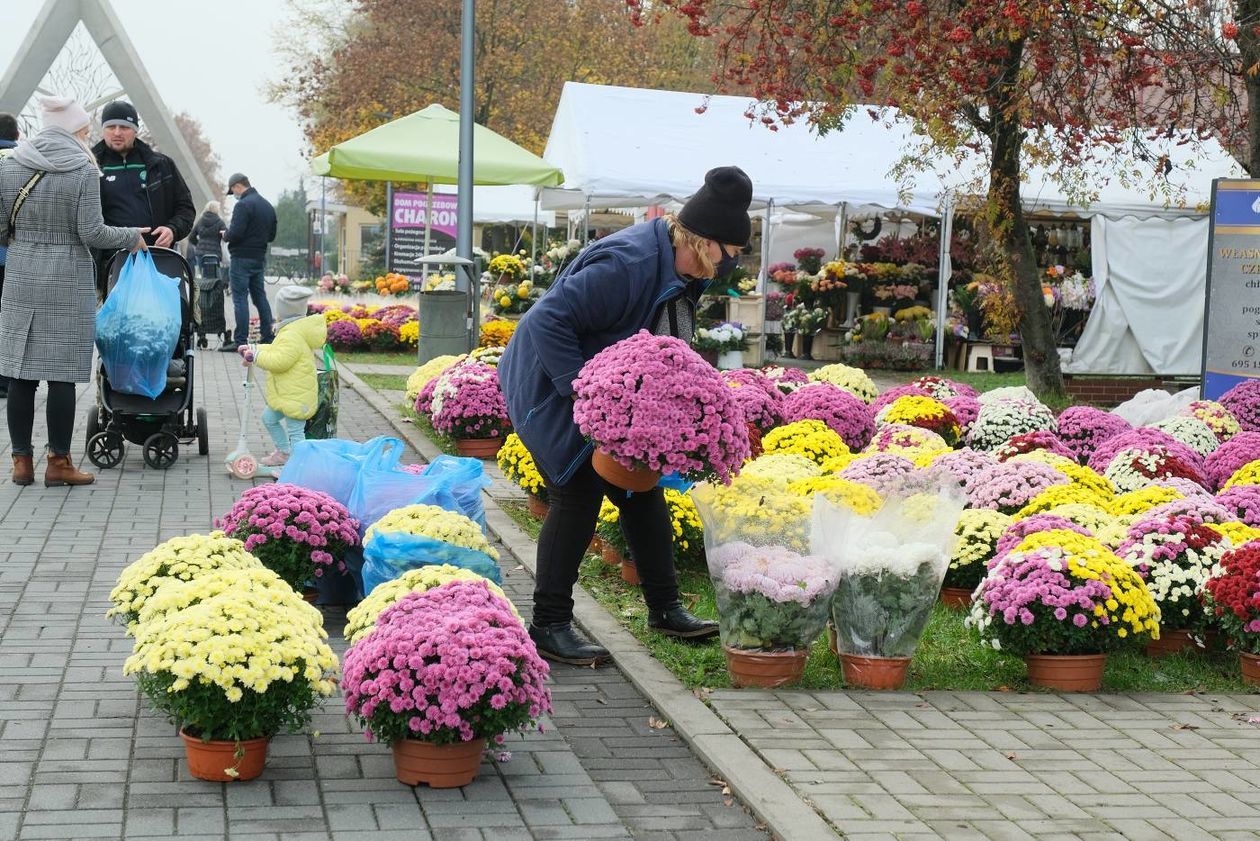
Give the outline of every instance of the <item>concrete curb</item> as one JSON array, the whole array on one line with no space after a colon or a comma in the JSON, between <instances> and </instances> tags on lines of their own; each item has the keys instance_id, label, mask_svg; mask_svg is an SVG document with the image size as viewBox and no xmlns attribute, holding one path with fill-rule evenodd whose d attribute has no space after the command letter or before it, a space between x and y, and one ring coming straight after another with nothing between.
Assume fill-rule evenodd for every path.
<instances>
[{"instance_id":1,"label":"concrete curb","mask_svg":"<svg viewBox=\"0 0 1260 841\"><path fill-rule=\"evenodd\" d=\"M733 731L710 708L690 692L584 589L579 586L574 593L576 620L601 645L607 648L626 677L641 691L701 759L727 782L733 793L755 813L776 837L785 841L833 841L840 836ZM428 461L443 453L415 427L402 421L395 407L344 366L340 366L341 379L381 413L402 438ZM536 571L536 544L495 501L489 494L485 494L487 528L518 558L532 577Z\"/></svg>"}]
</instances>

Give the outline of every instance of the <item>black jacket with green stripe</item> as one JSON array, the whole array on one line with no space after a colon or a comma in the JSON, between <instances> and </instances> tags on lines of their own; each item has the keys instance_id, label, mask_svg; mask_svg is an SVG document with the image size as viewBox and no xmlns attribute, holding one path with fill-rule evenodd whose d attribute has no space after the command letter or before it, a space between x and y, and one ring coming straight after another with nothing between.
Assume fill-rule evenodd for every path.
<instances>
[{"instance_id":1,"label":"black jacket with green stripe","mask_svg":"<svg viewBox=\"0 0 1260 841\"><path fill-rule=\"evenodd\" d=\"M133 166L137 162L143 165L142 191L137 197L139 201L147 202L152 227L170 227L177 242L186 238L193 228L196 212L189 189L171 158L155 150L143 141L136 139L133 150L125 159L109 149L103 141L97 143L93 148L96 159L105 174L102 181L102 192L109 188L104 179L117 167ZM123 221L111 220L108 210L105 215L105 223L111 225L123 225ZM108 207L110 203L103 200L103 207Z\"/></svg>"}]
</instances>

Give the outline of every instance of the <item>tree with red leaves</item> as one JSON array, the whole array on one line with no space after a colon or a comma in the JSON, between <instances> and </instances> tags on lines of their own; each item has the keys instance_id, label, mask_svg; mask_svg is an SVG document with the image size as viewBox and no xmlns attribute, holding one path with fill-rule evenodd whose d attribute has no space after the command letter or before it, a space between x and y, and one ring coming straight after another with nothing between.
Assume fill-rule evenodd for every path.
<instances>
[{"instance_id":1,"label":"tree with red leaves","mask_svg":"<svg viewBox=\"0 0 1260 841\"><path fill-rule=\"evenodd\" d=\"M719 60L717 85L750 91L762 105L752 111L768 126L807 118L822 130L837 129L863 105L894 106L950 160L978 153L987 164L987 185L971 192L987 196L973 209L987 226L995 271L1012 289L1021 311L1020 328L1029 387L1042 397L1063 393L1063 379L1019 190L1026 161L1046 166L1068 193L1086 203L1099 184L1087 183L1086 166L1126 160L1124 179L1147 178L1153 195L1168 194L1169 158L1151 152L1148 144L1176 128L1189 132L1182 142L1194 143L1212 133L1231 136L1245 120L1234 93L1238 85L1216 53L1188 47L1222 35L1196 0L892 0L626 0L641 22L673 12L687 18L691 35L715 41Z\"/></svg>"}]
</instances>

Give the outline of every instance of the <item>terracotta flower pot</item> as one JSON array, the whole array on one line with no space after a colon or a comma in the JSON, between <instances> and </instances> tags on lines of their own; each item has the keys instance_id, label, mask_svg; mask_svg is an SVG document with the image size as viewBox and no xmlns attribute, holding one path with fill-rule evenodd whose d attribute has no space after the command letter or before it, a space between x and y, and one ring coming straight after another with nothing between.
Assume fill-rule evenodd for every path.
<instances>
[{"instance_id":1,"label":"terracotta flower pot","mask_svg":"<svg viewBox=\"0 0 1260 841\"><path fill-rule=\"evenodd\" d=\"M588 553L598 555L603 557L603 551L605 544L601 537L596 533L592 538L587 550Z\"/></svg>"},{"instance_id":2,"label":"terracotta flower pot","mask_svg":"<svg viewBox=\"0 0 1260 841\"><path fill-rule=\"evenodd\" d=\"M487 740L483 739L444 745L413 739L405 739L394 743L392 747L397 779L404 784L412 786L424 783L433 788L449 788L460 787L470 784L477 775Z\"/></svg>"},{"instance_id":3,"label":"terracotta flower pot","mask_svg":"<svg viewBox=\"0 0 1260 841\"><path fill-rule=\"evenodd\" d=\"M633 492L644 492L654 489L661 478L659 473L644 469L629 469L600 449L595 449L592 458L592 464L597 474L616 487Z\"/></svg>"},{"instance_id":4,"label":"terracotta flower pot","mask_svg":"<svg viewBox=\"0 0 1260 841\"><path fill-rule=\"evenodd\" d=\"M636 565L628 559L624 559L620 565L620 572L622 580L628 584L636 586L640 585L640 580Z\"/></svg>"},{"instance_id":5,"label":"terracotta flower pot","mask_svg":"<svg viewBox=\"0 0 1260 841\"><path fill-rule=\"evenodd\" d=\"M1184 652L1207 650L1200 648L1191 632L1183 629L1169 630L1161 628L1160 638L1147 644L1145 651L1148 657L1156 658L1168 656Z\"/></svg>"},{"instance_id":6,"label":"terracotta flower pot","mask_svg":"<svg viewBox=\"0 0 1260 841\"><path fill-rule=\"evenodd\" d=\"M893 690L900 689L904 683L911 657L870 657L847 654L840 654L843 676L847 685L857 688L884 690Z\"/></svg>"},{"instance_id":7,"label":"terracotta flower pot","mask_svg":"<svg viewBox=\"0 0 1260 841\"><path fill-rule=\"evenodd\" d=\"M537 496L531 493L527 497L527 509L530 514L540 519L546 518L549 508L549 504Z\"/></svg>"},{"instance_id":8,"label":"terracotta flower pot","mask_svg":"<svg viewBox=\"0 0 1260 841\"><path fill-rule=\"evenodd\" d=\"M1035 685L1066 692L1087 692L1098 691L1101 687L1106 657L1105 653L1095 655L1026 655L1025 659L1029 681Z\"/></svg>"},{"instance_id":9,"label":"terracotta flower pot","mask_svg":"<svg viewBox=\"0 0 1260 841\"><path fill-rule=\"evenodd\" d=\"M461 456L486 460L495 458L503 442L503 438L468 439L464 438L455 439L457 452Z\"/></svg>"},{"instance_id":10,"label":"terracotta flower pot","mask_svg":"<svg viewBox=\"0 0 1260 841\"><path fill-rule=\"evenodd\" d=\"M600 539L599 546L599 551L602 558L605 563L611 566L622 566L625 562L624 556L612 545L608 542Z\"/></svg>"},{"instance_id":11,"label":"terracotta flower pot","mask_svg":"<svg viewBox=\"0 0 1260 841\"><path fill-rule=\"evenodd\" d=\"M270 736L240 741L239 745L242 755L238 756L238 743L231 740L218 740L204 741L188 734L181 728L180 735L183 741L190 775L198 779L219 782L246 781L259 777L264 769Z\"/></svg>"},{"instance_id":12,"label":"terracotta flower pot","mask_svg":"<svg viewBox=\"0 0 1260 841\"><path fill-rule=\"evenodd\" d=\"M968 610L972 602L972 591L964 588L945 587L941 590L939 599L942 605L953 610Z\"/></svg>"},{"instance_id":13,"label":"terracotta flower pot","mask_svg":"<svg viewBox=\"0 0 1260 841\"><path fill-rule=\"evenodd\" d=\"M1252 685L1260 686L1260 656L1244 652L1240 652L1240 663L1243 681Z\"/></svg>"},{"instance_id":14,"label":"terracotta flower pot","mask_svg":"<svg viewBox=\"0 0 1260 841\"><path fill-rule=\"evenodd\" d=\"M319 599L319 591L316 587L303 587L302 594L302 598L307 602L313 604Z\"/></svg>"},{"instance_id":15,"label":"terracotta flower pot","mask_svg":"<svg viewBox=\"0 0 1260 841\"><path fill-rule=\"evenodd\" d=\"M736 688L747 687L774 688L796 682L802 675L808 656L808 650L775 652L746 651L723 645L732 684Z\"/></svg>"}]
</instances>

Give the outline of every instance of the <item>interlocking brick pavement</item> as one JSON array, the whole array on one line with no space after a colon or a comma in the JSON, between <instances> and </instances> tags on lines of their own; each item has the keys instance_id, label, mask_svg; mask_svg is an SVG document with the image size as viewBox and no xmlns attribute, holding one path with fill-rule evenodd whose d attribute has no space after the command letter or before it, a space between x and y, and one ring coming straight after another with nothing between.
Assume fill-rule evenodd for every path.
<instances>
[{"instance_id":1,"label":"interlocking brick pavement","mask_svg":"<svg viewBox=\"0 0 1260 841\"><path fill-rule=\"evenodd\" d=\"M0 481L0 830L0 839L211 839L364 841L512 841L516 839L651 839L655 841L742 841L769 837L737 803L728 804L706 770L671 728L655 729L646 723L656 711L617 669L554 668L552 684L557 709L541 733L510 741L511 762L485 762L475 783L461 790L410 789L395 781L388 748L368 743L342 712L339 699L329 699L314 717L317 737L281 735L273 740L264 778L247 784L212 784L188 778L175 728L146 709L120 668L131 647L119 628L103 619L111 586L122 567L166 538L206 529L249 484L227 476L222 461L238 435L241 370L234 356L210 352L199 357L199 401L209 410L212 447L208 459L186 450L168 472L148 470L132 445L121 468L100 472L95 486L73 489L20 488ZM344 390L341 427L359 439L392 432L386 421L353 391ZM527 615L532 581L504 550L505 588ZM326 607L325 623L339 652L344 612ZM249 423L256 453L268 449L255 405ZM79 391L80 417L93 402L90 388ZM0 456L7 465L8 436L0 428ZM75 455L82 453L82 420Z\"/></svg>"}]
</instances>

